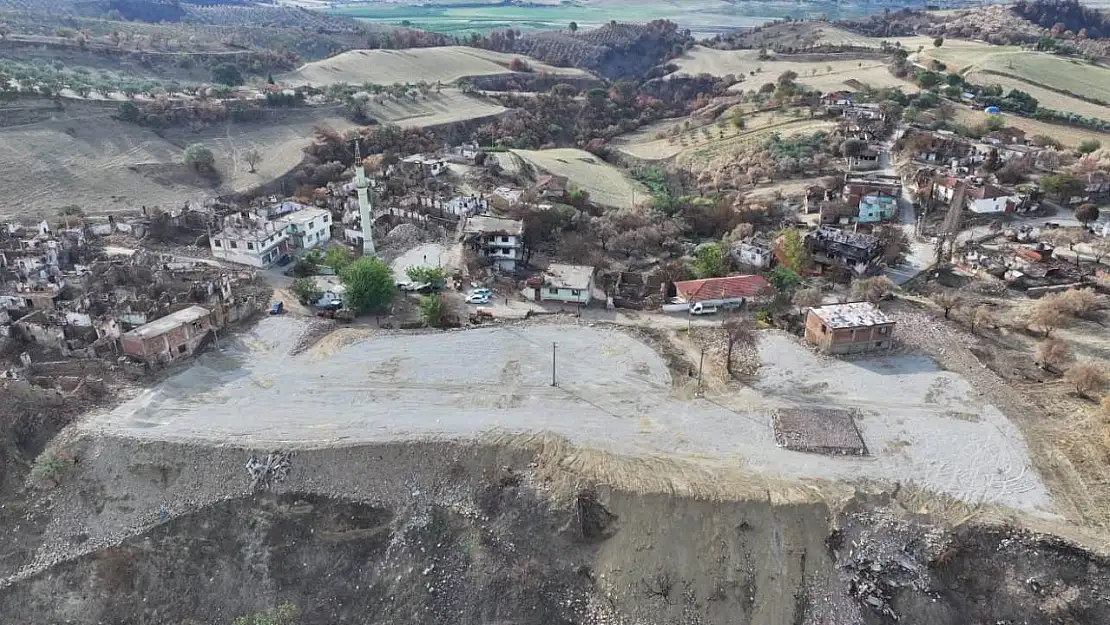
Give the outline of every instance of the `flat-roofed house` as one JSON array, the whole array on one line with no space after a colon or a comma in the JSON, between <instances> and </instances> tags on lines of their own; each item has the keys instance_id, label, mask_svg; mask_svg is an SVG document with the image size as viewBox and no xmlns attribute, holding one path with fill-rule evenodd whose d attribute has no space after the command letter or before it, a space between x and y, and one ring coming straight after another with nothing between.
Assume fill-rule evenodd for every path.
<instances>
[{"instance_id":1,"label":"flat-roofed house","mask_svg":"<svg viewBox=\"0 0 1110 625\"><path fill-rule=\"evenodd\" d=\"M812 308L808 312L805 330L805 340L825 353L834 354L847 354L889 349L892 344L892 334L895 321L876 306L868 302L854 302L842 304L833 304Z\"/></svg>"}]
</instances>

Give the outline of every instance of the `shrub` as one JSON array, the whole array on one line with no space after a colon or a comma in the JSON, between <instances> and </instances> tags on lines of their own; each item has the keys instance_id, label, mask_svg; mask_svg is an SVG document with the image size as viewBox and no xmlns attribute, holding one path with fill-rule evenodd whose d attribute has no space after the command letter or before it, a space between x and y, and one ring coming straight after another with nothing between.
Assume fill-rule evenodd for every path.
<instances>
[{"instance_id":1,"label":"shrub","mask_svg":"<svg viewBox=\"0 0 1110 625\"><path fill-rule=\"evenodd\" d=\"M508 67L511 71L518 72L531 72L532 69L528 63L519 57L514 57L509 63Z\"/></svg>"},{"instance_id":2,"label":"shrub","mask_svg":"<svg viewBox=\"0 0 1110 625\"><path fill-rule=\"evenodd\" d=\"M1070 347L1063 341L1055 338L1049 338L1037 344L1035 351L1035 357L1038 365L1045 370L1058 370L1074 360Z\"/></svg>"},{"instance_id":3,"label":"shrub","mask_svg":"<svg viewBox=\"0 0 1110 625\"><path fill-rule=\"evenodd\" d=\"M186 148L184 155L184 163L191 168L199 172L207 171L213 168L215 158L213 152L206 145L199 143L194 143Z\"/></svg>"},{"instance_id":4,"label":"shrub","mask_svg":"<svg viewBox=\"0 0 1110 625\"><path fill-rule=\"evenodd\" d=\"M442 288L446 281L446 273L444 269L440 267L411 266L406 269L406 275L413 281L419 283L427 283L431 285L435 288Z\"/></svg>"},{"instance_id":5,"label":"shrub","mask_svg":"<svg viewBox=\"0 0 1110 625\"><path fill-rule=\"evenodd\" d=\"M306 305L315 304L324 293L319 289L315 279L308 277L295 279L290 290L297 298L300 303Z\"/></svg>"},{"instance_id":6,"label":"shrub","mask_svg":"<svg viewBox=\"0 0 1110 625\"><path fill-rule=\"evenodd\" d=\"M1075 387L1078 394L1082 397L1089 397L1091 393L1099 392L1106 386L1107 382L1106 376L1098 366L1088 363L1080 363L1069 368L1065 375L1065 379Z\"/></svg>"},{"instance_id":7,"label":"shrub","mask_svg":"<svg viewBox=\"0 0 1110 625\"><path fill-rule=\"evenodd\" d=\"M30 473L31 479L38 485L51 488L59 485L62 477L68 468L73 464L53 448L48 448L36 458Z\"/></svg>"},{"instance_id":8,"label":"shrub","mask_svg":"<svg viewBox=\"0 0 1110 625\"><path fill-rule=\"evenodd\" d=\"M1081 154L1089 154L1094 152L1101 148L1101 142L1095 139L1088 139L1079 143L1076 150Z\"/></svg>"},{"instance_id":9,"label":"shrub","mask_svg":"<svg viewBox=\"0 0 1110 625\"><path fill-rule=\"evenodd\" d=\"M230 86L237 86L242 85L244 81L240 71L236 66L230 63L221 63L212 68L211 73L214 82Z\"/></svg>"}]
</instances>

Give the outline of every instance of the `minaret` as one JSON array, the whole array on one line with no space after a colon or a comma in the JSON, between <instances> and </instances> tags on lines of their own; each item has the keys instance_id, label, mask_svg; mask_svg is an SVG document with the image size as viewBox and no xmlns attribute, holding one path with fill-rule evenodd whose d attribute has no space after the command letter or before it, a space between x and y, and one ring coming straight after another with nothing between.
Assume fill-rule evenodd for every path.
<instances>
[{"instance_id":1,"label":"minaret","mask_svg":"<svg viewBox=\"0 0 1110 625\"><path fill-rule=\"evenodd\" d=\"M373 221L372 208L369 197L369 182L365 172L358 139L355 140L356 158L355 168L356 176L356 187L360 211L360 218L363 240L363 256L368 257L377 256L372 236L372 225Z\"/></svg>"}]
</instances>

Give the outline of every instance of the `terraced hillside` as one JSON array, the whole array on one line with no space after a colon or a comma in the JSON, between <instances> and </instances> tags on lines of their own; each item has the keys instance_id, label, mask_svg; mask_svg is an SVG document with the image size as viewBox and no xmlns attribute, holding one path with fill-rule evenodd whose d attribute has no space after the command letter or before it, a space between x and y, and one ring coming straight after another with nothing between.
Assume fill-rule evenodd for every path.
<instances>
[{"instance_id":1,"label":"terraced hillside","mask_svg":"<svg viewBox=\"0 0 1110 625\"><path fill-rule=\"evenodd\" d=\"M578 69L554 67L526 57L461 46L400 50L352 50L325 60L309 63L295 71L281 76L280 81L293 85L307 84L319 87L337 83L360 84L367 83L384 84L425 82L451 84L470 76L486 76L519 73L510 69L510 63L519 58L529 65L531 72L580 77L588 77L588 73Z\"/></svg>"}]
</instances>

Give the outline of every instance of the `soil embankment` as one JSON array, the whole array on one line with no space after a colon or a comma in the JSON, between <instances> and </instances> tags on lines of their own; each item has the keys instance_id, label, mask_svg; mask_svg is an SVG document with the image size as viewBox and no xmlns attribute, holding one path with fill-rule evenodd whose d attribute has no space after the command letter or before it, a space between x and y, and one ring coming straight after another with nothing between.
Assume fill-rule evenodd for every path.
<instances>
[{"instance_id":1,"label":"soil embankment","mask_svg":"<svg viewBox=\"0 0 1110 625\"><path fill-rule=\"evenodd\" d=\"M1065 544L1014 530L966 525L954 531L926 526L903 509L897 497L855 498L835 508L810 497L805 489L766 484L734 499L697 497L695 478L667 493L648 493L597 483L596 475L619 476L622 460L567 448L555 440L506 440L488 444L401 443L299 451L290 458L289 472L250 476L243 468L252 451L230 447L198 447L111 438L89 438L72 444L80 463L51 497L52 524L41 552L66 556L54 564L49 559L0 584L0 610L7 623L222 623L287 602L302 609L305 624L444 622L471 623L750 623L754 624L889 623L960 625L970 622L1105 623L1110 611L1100 600L1110 582L1110 563ZM582 470L584 458L609 466Z\"/></svg>"}]
</instances>

